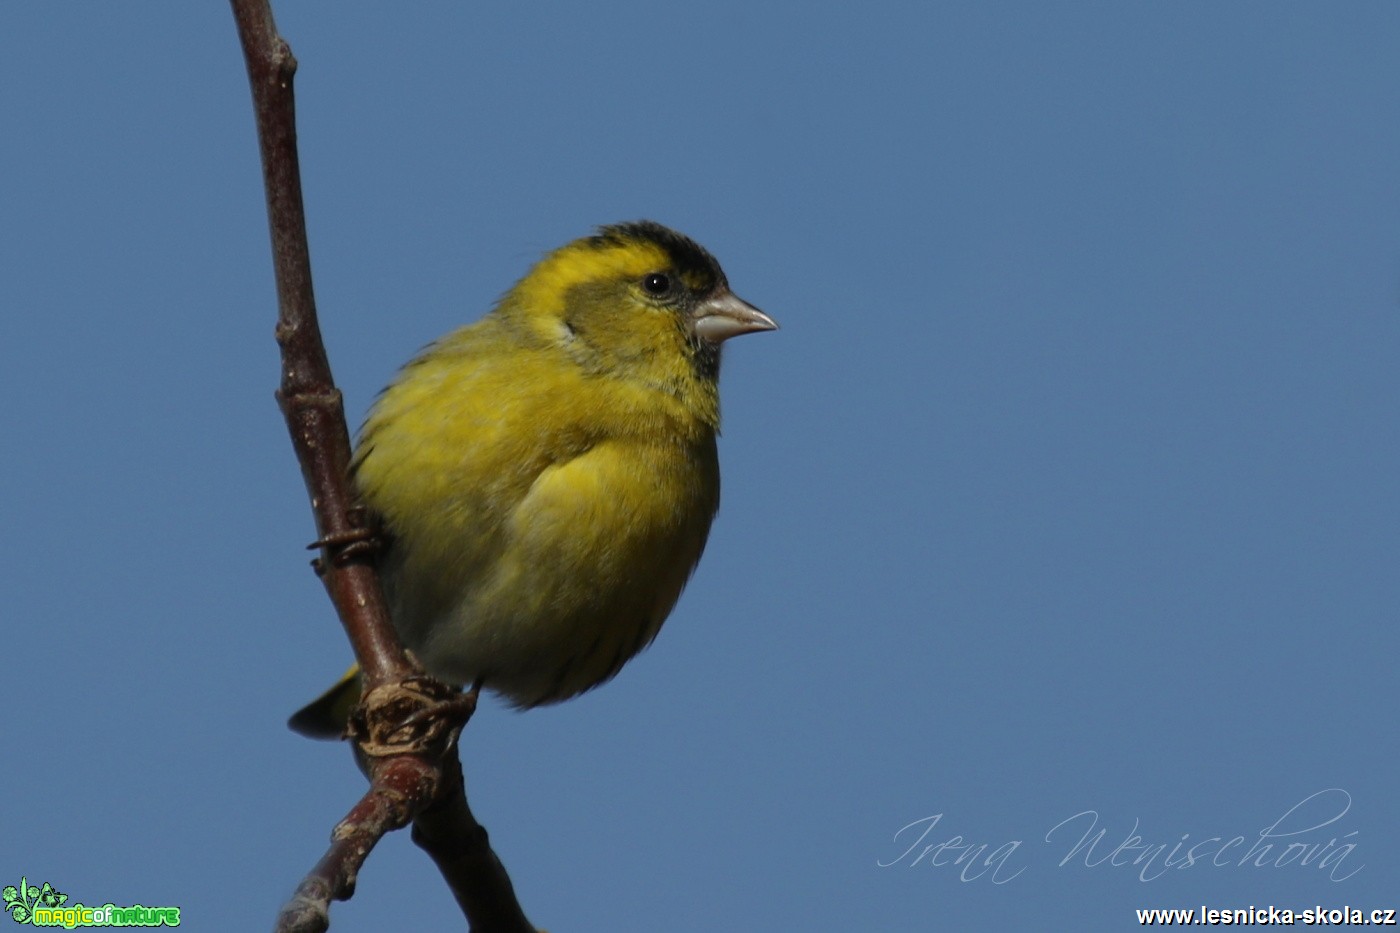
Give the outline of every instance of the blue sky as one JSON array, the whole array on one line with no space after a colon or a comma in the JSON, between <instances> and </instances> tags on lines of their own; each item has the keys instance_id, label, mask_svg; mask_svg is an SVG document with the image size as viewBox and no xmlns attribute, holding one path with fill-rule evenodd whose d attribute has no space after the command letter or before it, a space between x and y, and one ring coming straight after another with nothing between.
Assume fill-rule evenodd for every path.
<instances>
[{"instance_id":1,"label":"blue sky","mask_svg":"<svg viewBox=\"0 0 1400 933\"><path fill-rule=\"evenodd\" d=\"M520 715L486 703L463 740L469 792L534 922L554 930L1135 928L1134 907L1392 907L1400 884L1395 618L1400 598L1400 378L1400 7L1384 3L478 4L278 4L278 21L298 56L301 147L321 321L353 422L398 365L434 336L478 316L543 252L606 222L648 216L689 232L722 259L735 291L781 320L783 331L734 341L724 364L724 502L703 564L656 644L605 688L567 705ZM227 6L166 1L131 10L89 3L6 4L0 14L0 385L9 399L0 509L7 672L0 682L8 754L0 783L0 882L49 881L76 901L181 905L189 930L265 929L363 784L344 749L292 736L284 717L343 669L349 650L302 550L314 529L277 407L273 288L248 88ZM428 860L400 833L371 855L354 901L333 908L333 929L453 928L456 909Z\"/></svg>"}]
</instances>

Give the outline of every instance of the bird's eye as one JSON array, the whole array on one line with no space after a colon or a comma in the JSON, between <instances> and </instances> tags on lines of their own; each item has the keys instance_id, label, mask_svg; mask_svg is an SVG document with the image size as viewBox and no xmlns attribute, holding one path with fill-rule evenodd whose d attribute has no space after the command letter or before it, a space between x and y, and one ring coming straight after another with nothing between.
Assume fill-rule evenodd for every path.
<instances>
[{"instance_id":1,"label":"bird's eye","mask_svg":"<svg viewBox=\"0 0 1400 933\"><path fill-rule=\"evenodd\" d=\"M671 291L672 285L670 277L663 273L654 272L646 275L641 282L645 291L654 296L663 296Z\"/></svg>"}]
</instances>

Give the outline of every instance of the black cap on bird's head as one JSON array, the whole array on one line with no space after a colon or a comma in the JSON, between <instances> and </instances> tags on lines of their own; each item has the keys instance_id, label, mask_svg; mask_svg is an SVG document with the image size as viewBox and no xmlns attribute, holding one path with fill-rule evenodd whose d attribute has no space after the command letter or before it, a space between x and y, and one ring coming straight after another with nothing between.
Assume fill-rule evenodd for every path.
<instances>
[{"instance_id":1,"label":"black cap on bird's head","mask_svg":"<svg viewBox=\"0 0 1400 933\"><path fill-rule=\"evenodd\" d=\"M727 288L728 282L716 258L692 239L661 224L647 219L598 227L597 233L588 239L590 243L602 247L640 241L651 243L661 248L670 258L676 270L695 283L692 287L698 292L705 292L717 286Z\"/></svg>"}]
</instances>

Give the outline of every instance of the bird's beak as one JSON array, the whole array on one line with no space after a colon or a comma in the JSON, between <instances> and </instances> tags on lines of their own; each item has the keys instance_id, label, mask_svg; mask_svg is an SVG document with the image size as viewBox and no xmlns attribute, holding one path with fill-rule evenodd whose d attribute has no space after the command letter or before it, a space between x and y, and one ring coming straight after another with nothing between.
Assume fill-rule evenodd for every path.
<instances>
[{"instance_id":1,"label":"bird's beak","mask_svg":"<svg viewBox=\"0 0 1400 933\"><path fill-rule=\"evenodd\" d=\"M770 317L726 290L696 306L693 315L693 326L695 334L706 341L717 345L732 337L748 333L778 329L778 324Z\"/></svg>"}]
</instances>

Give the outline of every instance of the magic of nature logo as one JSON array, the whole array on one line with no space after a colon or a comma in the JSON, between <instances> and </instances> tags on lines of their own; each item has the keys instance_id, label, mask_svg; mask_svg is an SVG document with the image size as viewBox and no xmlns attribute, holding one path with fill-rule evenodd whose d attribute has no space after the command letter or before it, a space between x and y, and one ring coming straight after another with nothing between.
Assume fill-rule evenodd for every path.
<instances>
[{"instance_id":1,"label":"magic of nature logo","mask_svg":"<svg viewBox=\"0 0 1400 933\"><path fill-rule=\"evenodd\" d=\"M78 903L68 906L68 895L59 891L48 882L36 887L22 877L18 885L6 885L0 893L3 898L3 909L15 922L40 927L60 927L68 930L77 927L175 927L180 925L180 907L119 906L112 903L91 907Z\"/></svg>"}]
</instances>

